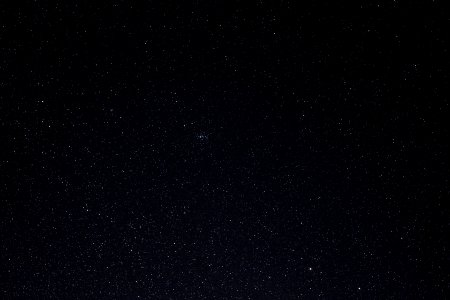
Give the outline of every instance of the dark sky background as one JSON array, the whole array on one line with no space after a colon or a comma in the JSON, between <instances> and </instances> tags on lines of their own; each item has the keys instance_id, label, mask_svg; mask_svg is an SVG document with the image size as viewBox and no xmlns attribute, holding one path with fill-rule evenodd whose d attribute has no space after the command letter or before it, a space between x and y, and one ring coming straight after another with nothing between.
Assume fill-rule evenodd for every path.
<instances>
[{"instance_id":1,"label":"dark sky background","mask_svg":"<svg viewBox=\"0 0 450 300\"><path fill-rule=\"evenodd\" d=\"M449 62L450 17L440 1L422 1L421 5L405 1L379 1L340 8L339 3L292 1L112 1L0 1L0 262L0 299L384 299L391 298L444 299L450 296L449 150Z\"/></svg>"}]
</instances>

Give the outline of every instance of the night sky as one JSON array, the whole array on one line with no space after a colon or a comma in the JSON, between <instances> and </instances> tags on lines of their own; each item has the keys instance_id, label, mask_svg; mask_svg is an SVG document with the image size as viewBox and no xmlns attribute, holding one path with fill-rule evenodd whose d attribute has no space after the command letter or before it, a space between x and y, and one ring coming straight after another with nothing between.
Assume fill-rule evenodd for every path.
<instances>
[{"instance_id":1,"label":"night sky","mask_svg":"<svg viewBox=\"0 0 450 300\"><path fill-rule=\"evenodd\" d=\"M354 6L312 1L57 1L4 1L0 2L0 299L440 299L450 298L449 126L450 66L450 16L442 5L445 1L364 1Z\"/></svg>"}]
</instances>

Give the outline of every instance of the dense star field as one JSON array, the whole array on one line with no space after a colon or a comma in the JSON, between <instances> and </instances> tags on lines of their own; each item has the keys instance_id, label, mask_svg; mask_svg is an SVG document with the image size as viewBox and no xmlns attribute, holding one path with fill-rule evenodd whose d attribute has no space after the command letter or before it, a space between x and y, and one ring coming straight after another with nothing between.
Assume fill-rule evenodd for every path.
<instances>
[{"instance_id":1,"label":"dense star field","mask_svg":"<svg viewBox=\"0 0 450 300\"><path fill-rule=\"evenodd\" d=\"M345 9L337 4L287 0L275 1L38 1L22 3L7 0L0 2L0 299L444 299L450 297L449 125L450 49L450 16L439 1L423 1L420 5L405 1L368 1Z\"/></svg>"}]
</instances>

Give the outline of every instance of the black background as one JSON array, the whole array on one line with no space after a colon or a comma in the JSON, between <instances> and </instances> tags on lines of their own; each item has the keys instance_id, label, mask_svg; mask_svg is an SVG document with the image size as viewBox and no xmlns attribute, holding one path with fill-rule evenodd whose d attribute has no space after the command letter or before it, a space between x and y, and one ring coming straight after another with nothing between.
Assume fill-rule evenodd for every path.
<instances>
[{"instance_id":1,"label":"black background","mask_svg":"<svg viewBox=\"0 0 450 300\"><path fill-rule=\"evenodd\" d=\"M449 15L438 0L417 4L398 1L376 1L344 7L339 4L287 1L193 1L70 1L0 2L0 116L1 134L0 189L1 245L0 290L2 299L293 299L406 298L445 299L449 292L449 131L445 121L449 116Z\"/></svg>"}]
</instances>

